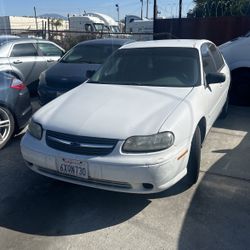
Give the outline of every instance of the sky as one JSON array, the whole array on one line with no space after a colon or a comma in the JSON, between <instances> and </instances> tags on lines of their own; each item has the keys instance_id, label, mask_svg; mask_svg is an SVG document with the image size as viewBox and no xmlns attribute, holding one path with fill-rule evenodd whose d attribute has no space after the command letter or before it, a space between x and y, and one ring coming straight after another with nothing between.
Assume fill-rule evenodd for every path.
<instances>
[{"instance_id":1,"label":"sky","mask_svg":"<svg viewBox=\"0 0 250 250\"><path fill-rule=\"evenodd\" d=\"M120 12L120 19L124 18L125 14L131 14L140 16L141 6L141 0L0 0L0 16L10 15L19 16L34 16L34 5L37 11L37 15L48 13L55 13L67 16L67 14L73 15L74 14L81 14L85 12L98 12L112 16L116 21L118 14L115 5L118 4ZM157 0L158 5L158 9L163 17L176 17L178 14L178 0ZM183 16L185 16L187 12L193 5L193 0L183 0ZM149 17L152 17L153 13L153 0L149 0ZM146 0L144 0L144 17L146 14Z\"/></svg>"}]
</instances>

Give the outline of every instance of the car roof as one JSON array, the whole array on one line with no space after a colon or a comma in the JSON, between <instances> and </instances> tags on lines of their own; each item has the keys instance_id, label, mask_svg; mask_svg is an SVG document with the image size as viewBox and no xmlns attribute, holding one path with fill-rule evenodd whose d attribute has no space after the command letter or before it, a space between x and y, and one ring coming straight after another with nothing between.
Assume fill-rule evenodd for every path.
<instances>
[{"instance_id":1,"label":"car roof","mask_svg":"<svg viewBox=\"0 0 250 250\"><path fill-rule=\"evenodd\" d=\"M134 42L135 41L131 39L127 39L111 38L105 38L103 39L97 39L85 41L78 43L77 46L80 45L85 44L85 45L89 44L94 45L94 44L111 45L123 45L125 44Z\"/></svg>"},{"instance_id":2,"label":"car roof","mask_svg":"<svg viewBox=\"0 0 250 250\"><path fill-rule=\"evenodd\" d=\"M38 38L24 38L20 37L22 38L17 38L12 40L8 40L8 43L17 43L32 42L38 42L36 41L43 42L53 43L50 41Z\"/></svg>"},{"instance_id":3,"label":"car roof","mask_svg":"<svg viewBox=\"0 0 250 250\"><path fill-rule=\"evenodd\" d=\"M136 42L124 45L121 49L143 48L147 48L166 47L172 47L195 48L199 49L201 46L203 44L207 42L211 42L207 40L201 39L203 40L193 39L170 39L166 40L160 40L144 41Z\"/></svg>"}]
</instances>

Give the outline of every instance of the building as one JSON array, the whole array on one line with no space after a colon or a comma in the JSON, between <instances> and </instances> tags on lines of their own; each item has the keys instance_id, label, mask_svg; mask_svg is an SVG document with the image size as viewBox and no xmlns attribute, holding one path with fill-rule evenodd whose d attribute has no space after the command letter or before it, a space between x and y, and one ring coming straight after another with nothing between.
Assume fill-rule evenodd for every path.
<instances>
[{"instance_id":1,"label":"building","mask_svg":"<svg viewBox=\"0 0 250 250\"><path fill-rule=\"evenodd\" d=\"M13 33L18 34L23 32L23 30L43 30L48 29L48 19L46 18L42 18L38 17L37 19L33 17L19 16L1 16L0 19L0 34L9 34ZM61 25L56 26L54 21L50 17L49 25L49 29L52 30L57 30L61 31L64 30L68 30L68 21L62 20L61 21Z\"/></svg>"}]
</instances>

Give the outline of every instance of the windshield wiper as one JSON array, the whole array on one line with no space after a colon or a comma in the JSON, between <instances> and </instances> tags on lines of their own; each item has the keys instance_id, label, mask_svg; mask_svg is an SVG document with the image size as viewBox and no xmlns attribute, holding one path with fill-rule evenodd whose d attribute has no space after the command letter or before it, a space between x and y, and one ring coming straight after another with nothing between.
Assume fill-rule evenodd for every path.
<instances>
[{"instance_id":1,"label":"windshield wiper","mask_svg":"<svg viewBox=\"0 0 250 250\"><path fill-rule=\"evenodd\" d=\"M60 60L59 63L69 63L69 62L64 60Z\"/></svg>"},{"instance_id":2,"label":"windshield wiper","mask_svg":"<svg viewBox=\"0 0 250 250\"><path fill-rule=\"evenodd\" d=\"M76 61L80 63L93 64L98 64L96 62L84 60L85 59L79 59L81 60Z\"/></svg>"},{"instance_id":3,"label":"windshield wiper","mask_svg":"<svg viewBox=\"0 0 250 250\"><path fill-rule=\"evenodd\" d=\"M100 83L102 82L96 81L90 79L86 81L88 82L86 83Z\"/></svg>"}]
</instances>

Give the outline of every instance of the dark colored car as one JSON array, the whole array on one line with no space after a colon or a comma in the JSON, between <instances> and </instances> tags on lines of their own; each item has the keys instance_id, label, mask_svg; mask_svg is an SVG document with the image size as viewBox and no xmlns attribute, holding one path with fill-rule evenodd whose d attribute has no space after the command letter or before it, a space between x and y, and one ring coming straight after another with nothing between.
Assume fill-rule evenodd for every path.
<instances>
[{"instance_id":1,"label":"dark colored car","mask_svg":"<svg viewBox=\"0 0 250 250\"><path fill-rule=\"evenodd\" d=\"M20 132L26 125L28 121L32 114L32 109L30 101L29 91L28 90L21 80L17 79L12 75L6 73L0 72L0 149L4 147L4 145L8 142L12 135Z\"/></svg>"},{"instance_id":2,"label":"dark colored car","mask_svg":"<svg viewBox=\"0 0 250 250\"><path fill-rule=\"evenodd\" d=\"M111 54L123 45L128 43L133 42L133 40L125 39L99 39L82 42L78 44L70 50L54 65L40 75L40 79L38 89L38 93L40 97L40 101L42 105L47 103L63 93L79 85L89 78L90 74L98 69Z\"/></svg>"}]
</instances>

